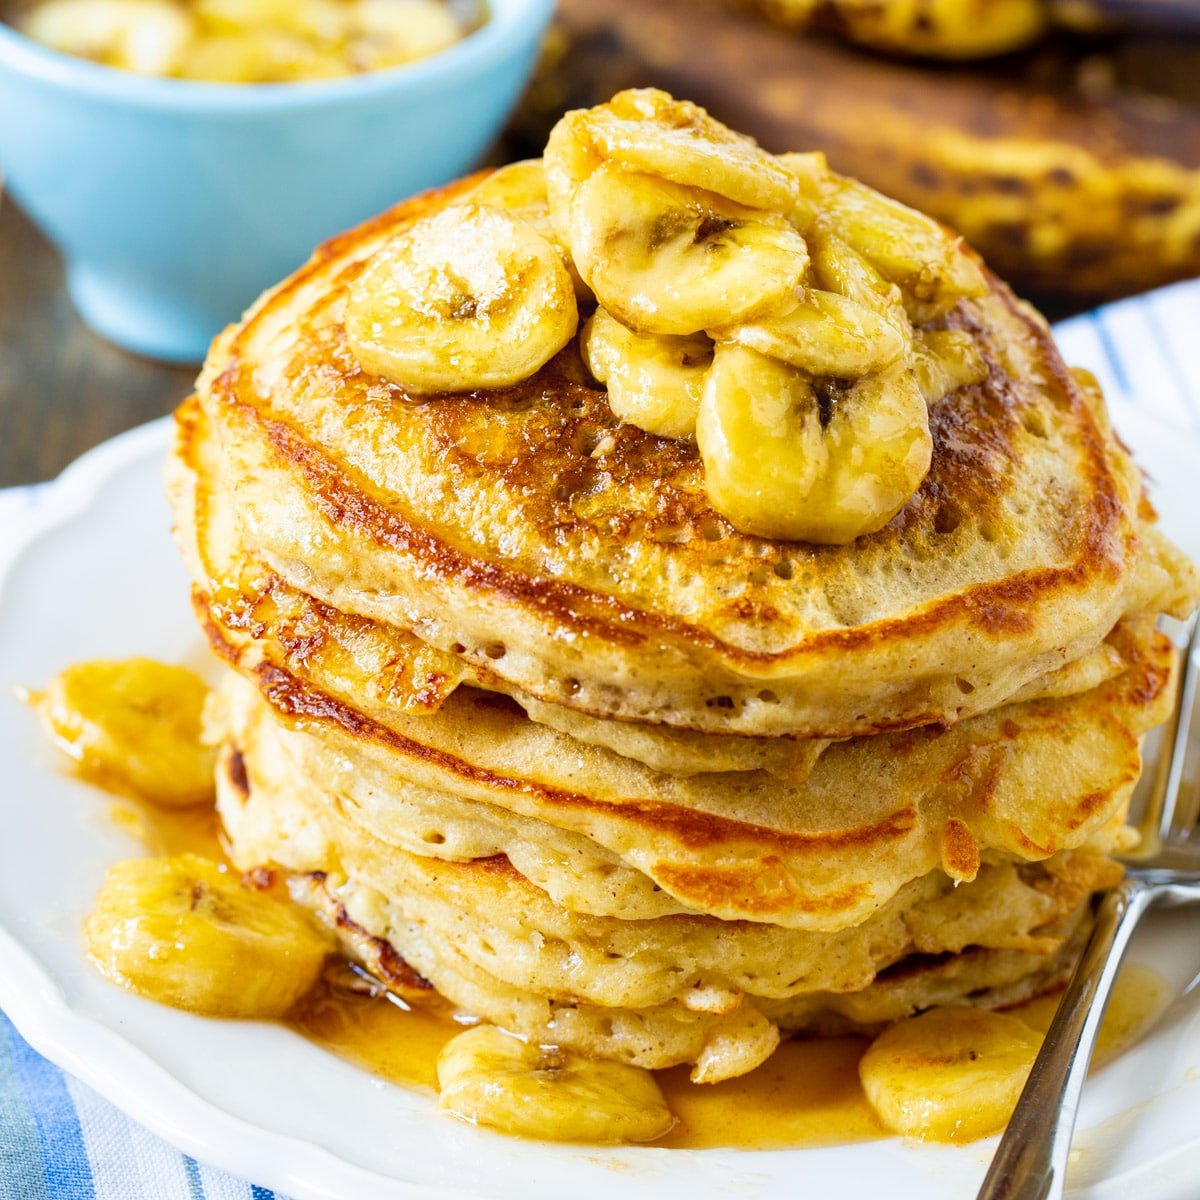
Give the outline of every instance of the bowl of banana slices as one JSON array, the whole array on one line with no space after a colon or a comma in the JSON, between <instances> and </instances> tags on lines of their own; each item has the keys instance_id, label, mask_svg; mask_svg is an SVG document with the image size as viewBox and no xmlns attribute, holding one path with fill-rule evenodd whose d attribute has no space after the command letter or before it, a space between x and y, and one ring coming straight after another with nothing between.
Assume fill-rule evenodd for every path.
<instances>
[{"instance_id":1,"label":"bowl of banana slices","mask_svg":"<svg viewBox=\"0 0 1200 1200\"><path fill-rule=\"evenodd\" d=\"M0 8L0 111L20 119L0 121L0 172L10 193L61 251L72 302L92 329L129 350L171 362L200 361L216 331L235 319L263 288L304 261L313 245L412 193L459 176L479 158L497 134L525 84L553 8L553 0L11 0Z\"/></svg>"}]
</instances>

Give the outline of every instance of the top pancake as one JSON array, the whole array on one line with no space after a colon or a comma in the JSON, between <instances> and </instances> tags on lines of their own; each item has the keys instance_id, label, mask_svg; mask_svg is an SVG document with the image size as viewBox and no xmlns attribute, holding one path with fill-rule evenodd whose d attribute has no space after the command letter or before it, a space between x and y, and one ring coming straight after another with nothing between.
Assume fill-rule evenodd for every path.
<instances>
[{"instance_id":1,"label":"top pancake","mask_svg":"<svg viewBox=\"0 0 1200 1200\"><path fill-rule=\"evenodd\" d=\"M970 333L989 364L986 382L955 391L932 409L933 464L918 493L883 530L844 546L818 547L739 534L705 500L702 465L692 444L660 439L617 420L570 346L529 381L509 389L417 398L361 370L347 348L342 319L347 288L388 237L469 189L470 181L416 198L329 243L214 344L199 391L235 486L242 540L285 579L337 608L405 628L545 701L597 715L708 731L836 737L955 719L996 706L1031 680L1091 651L1124 613L1187 610L1196 586L1191 569L1145 522L1139 473L1108 430L1102 407L1066 369L1041 321L993 279L989 296L961 302L944 323Z\"/></svg>"}]
</instances>

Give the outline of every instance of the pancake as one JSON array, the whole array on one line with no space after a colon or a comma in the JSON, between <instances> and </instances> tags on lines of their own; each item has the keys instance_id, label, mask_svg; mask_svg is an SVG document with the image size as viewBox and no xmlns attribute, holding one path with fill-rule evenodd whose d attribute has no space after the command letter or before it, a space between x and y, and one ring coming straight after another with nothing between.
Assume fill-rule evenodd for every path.
<instances>
[{"instance_id":1,"label":"pancake","mask_svg":"<svg viewBox=\"0 0 1200 1200\"><path fill-rule=\"evenodd\" d=\"M708 506L695 446L653 436L617 420L569 347L527 382L503 390L417 399L361 369L346 347L343 313L347 288L389 236L467 192L469 182L416 199L333 241L215 343L198 390L236 494L243 543L287 581L338 609L405 629L543 702L602 716L722 733L831 737L954 720L994 707L1034 679L1091 651L1130 608L1184 613L1196 582L1180 558L1138 577L1148 547L1140 534L1141 477L1058 356L1045 326L993 279L987 296L960 302L944 323L969 335L988 366L986 382L954 391L930 411L934 463L916 495L883 530L840 547L783 543L738 533Z\"/></svg>"},{"instance_id":2,"label":"pancake","mask_svg":"<svg viewBox=\"0 0 1200 1200\"><path fill-rule=\"evenodd\" d=\"M581 740L674 774L762 770L801 782L827 742L821 739L707 734L644 723L603 720L533 698L490 671L428 645L403 629L343 613L290 585L240 543L231 505L223 504L219 449L206 416L194 396L177 411L177 448L167 468L175 515L175 533L197 583L193 593L202 624L269 634L290 657L308 655L314 641L351 646L364 687L373 688L386 706L410 712L435 711L457 687L467 684L511 696L534 720ZM1094 653L1090 678L1116 672L1108 650Z\"/></svg>"},{"instance_id":3,"label":"pancake","mask_svg":"<svg viewBox=\"0 0 1200 1200\"><path fill-rule=\"evenodd\" d=\"M466 683L510 696L535 720L588 744L598 745L662 771L678 775L764 769L790 782L803 783L828 739L703 734L638 722L597 719L576 710L536 700L496 675L433 648L397 627L345 614L290 585L240 544L231 506L223 503L218 449L206 416L194 396L178 412L178 443L168 471L176 515L176 535L196 579L195 599L202 624L224 626L227 639L232 631L252 629L276 642L276 662L309 658L315 643L344 645L356 661L350 667L383 705L415 712L435 711L455 688ZM1026 684L1012 699L1027 700L1083 692L1116 675L1125 666L1110 637L1083 656ZM1145 550L1138 572L1138 594L1148 605L1164 587L1178 587L1187 574L1178 564L1178 555L1150 521L1140 530Z\"/></svg>"},{"instance_id":4,"label":"pancake","mask_svg":"<svg viewBox=\"0 0 1200 1200\"><path fill-rule=\"evenodd\" d=\"M940 971L924 976L925 985L949 994L966 982L1015 985L1023 970L1040 978L1078 921L1081 903L1091 891L1118 878L1119 869L1099 855L1066 853L1032 868L993 863L960 887L939 870L915 882L870 920L838 934L818 934L690 914L627 922L575 912L549 897L500 856L453 861L408 852L363 830L337 793L322 793L270 735L274 719L261 709L227 744L219 785L219 804L235 862L243 867L279 867L298 877L319 877L322 904L334 903L357 929L382 940L447 997L480 1015L491 1016L500 1004L526 1015L509 1027L544 1041L557 1024L529 1024L546 1006L583 1014L569 1019L582 1030L568 1045L595 1050L583 1032L610 1018L608 1054L651 1067L691 1061L723 1078L711 1055L723 1044L730 1074L748 1069L773 1049L780 1028L794 1029L836 1017L868 1025L908 1004L921 1007L922 988L910 977L903 987L887 986L906 977L896 965L936 957ZM948 960L964 953L974 967L950 970ZM879 973L885 973L883 991L869 994ZM640 1041L619 1032L640 1026Z\"/></svg>"},{"instance_id":5,"label":"pancake","mask_svg":"<svg viewBox=\"0 0 1200 1200\"><path fill-rule=\"evenodd\" d=\"M1034 859L1116 837L1140 766L1139 737L1170 710L1172 651L1167 640L1145 629L1125 639L1126 670L1097 689L1077 695L1007 706L943 730L937 727L846 741L827 748L801 786L761 773L672 776L563 736L530 720L514 705L491 694L460 688L433 713L415 716L357 702L352 690L359 673L325 673L341 648L324 639L311 638L302 660L276 661L262 643L249 643L244 656L218 632L214 643L247 674L280 721L309 737L302 743L307 769L330 790L359 799L363 809L379 809L383 797L403 794L409 806L398 818L422 836L447 837L438 821L458 797L582 836L641 872L682 905L731 919L750 919L810 929L834 929L860 921L904 885L940 864L959 878L970 878L984 853ZM572 864L562 886L580 888L588 882Z\"/></svg>"}]
</instances>

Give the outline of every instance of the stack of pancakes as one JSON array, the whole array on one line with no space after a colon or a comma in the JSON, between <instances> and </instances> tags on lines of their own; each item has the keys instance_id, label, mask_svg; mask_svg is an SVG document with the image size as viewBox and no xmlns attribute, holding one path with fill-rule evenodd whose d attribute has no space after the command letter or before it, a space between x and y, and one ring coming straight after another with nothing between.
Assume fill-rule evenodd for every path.
<instances>
[{"instance_id":1,"label":"stack of pancakes","mask_svg":"<svg viewBox=\"0 0 1200 1200\"><path fill-rule=\"evenodd\" d=\"M348 350L343 322L347 288L390 235L465 193L466 183L416 199L331 242L215 343L196 395L181 408L170 476L178 533L195 581L194 606L214 648L234 669L211 714L222 744L218 803L236 864L286 871L297 898L322 910L366 967L411 998L430 993L531 1040L650 1067L692 1063L694 1079L712 1082L753 1069L789 1031L874 1027L934 1005L1008 1004L1060 980L1085 929L1089 897L1121 874L1108 855L1128 846L1127 804L1140 769L1139 740L1170 708L1174 655L1155 618L1189 611L1197 589L1192 569L1159 533L1137 469L1113 433L1091 381L1064 368L1043 323L1000 284L952 312L949 326L971 334L989 374L932 406L933 464L918 493L882 531L839 547L786 543L739 533L709 507L696 448L619 422L571 345L523 385L420 399L362 370Z\"/></svg>"}]
</instances>

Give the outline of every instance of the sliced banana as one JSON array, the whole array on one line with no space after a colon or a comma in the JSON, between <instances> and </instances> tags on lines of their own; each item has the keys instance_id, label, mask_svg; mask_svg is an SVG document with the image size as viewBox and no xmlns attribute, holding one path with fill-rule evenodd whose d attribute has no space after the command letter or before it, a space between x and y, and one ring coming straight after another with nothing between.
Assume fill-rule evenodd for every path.
<instances>
[{"instance_id":1,"label":"sliced banana","mask_svg":"<svg viewBox=\"0 0 1200 1200\"><path fill-rule=\"evenodd\" d=\"M810 251L814 278L822 288L835 292L893 320L899 328L907 331L911 326L904 308L903 297L899 287L885 278L863 256L853 249L832 231L827 220L818 218L804 233Z\"/></svg>"},{"instance_id":2,"label":"sliced banana","mask_svg":"<svg viewBox=\"0 0 1200 1200\"><path fill-rule=\"evenodd\" d=\"M705 469L706 491L714 509L741 531L765 537L842 545L884 526L916 491L929 468L932 448L926 405L913 372L903 361L850 385L818 384L797 369L734 343L718 344L701 399L696 438Z\"/></svg>"},{"instance_id":3,"label":"sliced banana","mask_svg":"<svg viewBox=\"0 0 1200 1200\"><path fill-rule=\"evenodd\" d=\"M88 956L105 977L151 999L206 1016L265 1018L282 1016L316 984L331 943L300 909L266 892L252 890L213 862L191 853L171 858L130 860L114 865L107 874L85 926Z\"/></svg>"},{"instance_id":4,"label":"sliced banana","mask_svg":"<svg viewBox=\"0 0 1200 1200\"><path fill-rule=\"evenodd\" d=\"M965 331L932 330L915 332L913 347L913 362L919 385L927 403L933 405L958 388L983 382L988 377L988 367L974 338Z\"/></svg>"},{"instance_id":5,"label":"sliced banana","mask_svg":"<svg viewBox=\"0 0 1200 1200\"><path fill-rule=\"evenodd\" d=\"M888 1128L907 1136L942 1141L969 1141L999 1130L1010 1117L1040 1046L1041 1037L1016 1017L968 1008L937 1009L895 1024L877 1038L860 1062L860 1077L868 1099Z\"/></svg>"},{"instance_id":6,"label":"sliced banana","mask_svg":"<svg viewBox=\"0 0 1200 1200\"><path fill-rule=\"evenodd\" d=\"M557 240L550 223L545 170L541 159L528 159L503 166L490 173L469 195L473 203L502 209L534 226L548 240Z\"/></svg>"},{"instance_id":7,"label":"sliced banana","mask_svg":"<svg viewBox=\"0 0 1200 1200\"><path fill-rule=\"evenodd\" d=\"M324 50L309 40L291 33L264 29L252 29L244 32L213 35L197 39L183 55L175 73L182 79L233 84L281 83L340 78L351 74L350 68L339 54Z\"/></svg>"},{"instance_id":8,"label":"sliced banana","mask_svg":"<svg viewBox=\"0 0 1200 1200\"><path fill-rule=\"evenodd\" d=\"M350 290L344 322L350 347L363 368L417 394L505 387L529 378L568 342L577 329L578 313L574 290L559 249L527 223L495 207L469 203L448 207L404 230L372 257Z\"/></svg>"},{"instance_id":9,"label":"sliced banana","mask_svg":"<svg viewBox=\"0 0 1200 1200\"><path fill-rule=\"evenodd\" d=\"M713 358L713 343L704 335L678 336L637 334L628 329L600 307L584 328L581 338L583 356L592 375L607 386L609 405L618 418L658 436L681 439L694 437L699 404L705 376Z\"/></svg>"},{"instance_id":10,"label":"sliced banana","mask_svg":"<svg viewBox=\"0 0 1200 1200\"><path fill-rule=\"evenodd\" d=\"M469 195L472 202L502 209L531 225L540 234L558 248L575 287L577 298L584 300L592 299L590 290L579 275L567 246L550 216L545 169L541 159L521 161L503 166L492 173Z\"/></svg>"},{"instance_id":11,"label":"sliced banana","mask_svg":"<svg viewBox=\"0 0 1200 1200\"><path fill-rule=\"evenodd\" d=\"M337 0L192 0L192 8L206 33L240 33L263 30L294 35L329 45L338 44L346 33L348 7Z\"/></svg>"},{"instance_id":12,"label":"sliced banana","mask_svg":"<svg viewBox=\"0 0 1200 1200\"><path fill-rule=\"evenodd\" d=\"M441 1108L469 1122L486 1125L514 1135L545 1140L597 1143L646 1142L663 1136L675 1123L654 1077L644 1069L610 1061L590 1059L568 1051L529 1044L493 1026L480 1025L455 1037L444 1046L437 1065Z\"/></svg>"},{"instance_id":13,"label":"sliced banana","mask_svg":"<svg viewBox=\"0 0 1200 1200\"><path fill-rule=\"evenodd\" d=\"M92 59L110 66L148 75L168 75L174 72L194 34L194 23L188 14L175 5L161 0L49 0L32 8L21 27L31 37L62 52Z\"/></svg>"},{"instance_id":14,"label":"sliced banana","mask_svg":"<svg viewBox=\"0 0 1200 1200\"><path fill-rule=\"evenodd\" d=\"M400 65L438 53L461 39L464 33L455 15L448 5L437 0L359 0L345 7L350 40L349 51L356 69L367 71Z\"/></svg>"},{"instance_id":15,"label":"sliced banana","mask_svg":"<svg viewBox=\"0 0 1200 1200\"><path fill-rule=\"evenodd\" d=\"M753 323L713 332L718 341L732 341L818 376L851 379L881 370L895 362L908 349L908 338L896 324L861 304L836 293L814 289L806 292L798 305L785 315L766 318Z\"/></svg>"},{"instance_id":16,"label":"sliced banana","mask_svg":"<svg viewBox=\"0 0 1200 1200\"><path fill-rule=\"evenodd\" d=\"M916 321L929 321L948 312L964 298L984 296L989 288L979 265L962 249L961 240L930 218L850 179L839 179L827 191L820 210L841 239L865 257L887 279L900 287L909 313Z\"/></svg>"},{"instance_id":17,"label":"sliced banana","mask_svg":"<svg viewBox=\"0 0 1200 1200\"><path fill-rule=\"evenodd\" d=\"M630 89L617 94L610 102L590 109L570 111L552 130L545 153L552 208L564 229L570 195L598 168L608 162L623 170L658 177L716 194L741 206L765 210L788 211L798 193L797 181L784 165L749 138L732 131L694 103L676 100L662 90Z\"/></svg>"},{"instance_id":18,"label":"sliced banana","mask_svg":"<svg viewBox=\"0 0 1200 1200\"><path fill-rule=\"evenodd\" d=\"M588 129L592 141L602 157L632 171L658 175L678 183L716 193L738 204L760 209L785 210L797 194L797 183L789 171L752 139L731 130L694 103L677 100L659 89L630 89L617 94L608 104L593 110Z\"/></svg>"},{"instance_id":19,"label":"sliced banana","mask_svg":"<svg viewBox=\"0 0 1200 1200\"><path fill-rule=\"evenodd\" d=\"M796 183L796 197L801 202L796 214L802 220L810 213L813 203L819 200L833 175L829 168L825 154L819 151L803 152L786 152L776 156L777 163L792 176Z\"/></svg>"},{"instance_id":20,"label":"sliced banana","mask_svg":"<svg viewBox=\"0 0 1200 1200\"><path fill-rule=\"evenodd\" d=\"M646 175L630 174L605 166L593 173L577 192L571 206L570 245L577 267L603 307L630 329L646 333L689 335L708 328L749 321L791 306L808 263L806 244L785 219L735 205L717 196Z\"/></svg>"},{"instance_id":21,"label":"sliced banana","mask_svg":"<svg viewBox=\"0 0 1200 1200\"><path fill-rule=\"evenodd\" d=\"M192 671L142 657L125 660L98 660L72 665L55 677L42 692L31 694L31 700L57 745L79 764L82 774L104 787L137 796L169 809L211 803L214 784L215 753L202 744L202 713L209 689Z\"/></svg>"}]
</instances>

